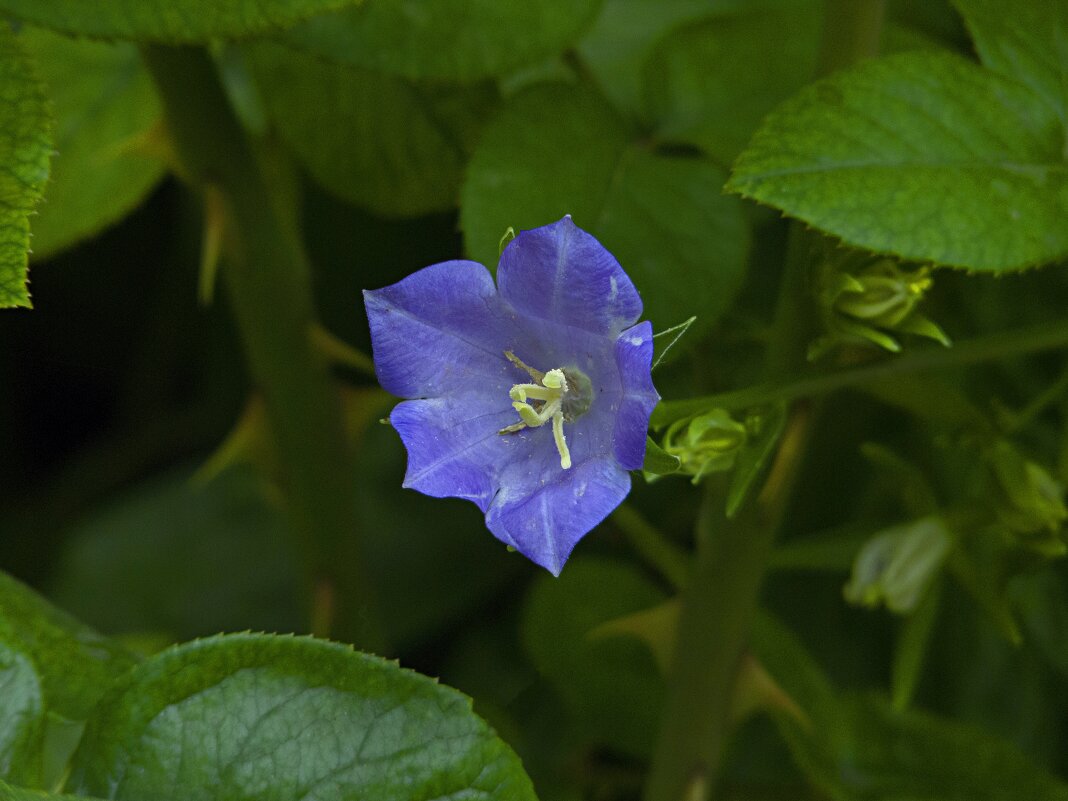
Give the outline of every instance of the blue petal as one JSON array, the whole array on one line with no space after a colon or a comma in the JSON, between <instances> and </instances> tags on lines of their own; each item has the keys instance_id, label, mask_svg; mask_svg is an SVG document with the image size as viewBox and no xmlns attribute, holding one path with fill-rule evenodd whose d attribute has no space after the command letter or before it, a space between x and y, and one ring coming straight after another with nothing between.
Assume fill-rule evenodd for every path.
<instances>
[{"instance_id":1,"label":"blue petal","mask_svg":"<svg viewBox=\"0 0 1068 801\"><path fill-rule=\"evenodd\" d=\"M398 432L408 452L408 462L404 486L434 497L457 497L474 501L484 513L498 487L498 468L524 450L524 444L518 437L498 434L499 429L516 422L517 418L506 393L493 399L467 395L401 402L390 414L390 422Z\"/></svg>"},{"instance_id":2,"label":"blue petal","mask_svg":"<svg viewBox=\"0 0 1068 801\"><path fill-rule=\"evenodd\" d=\"M502 354L510 346L507 331L507 316L487 268L474 262L457 260L429 266L388 287L363 293L370 326L375 366L379 382L390 393L404 397L435 397L477 384L491 390L503 385L503 398L514 381L510 366Z\"/></svg>"},{"instance_id":3,"label":"blue petal","mask_svg":"<svg viewBox=\"0 0 1068 801\"><path fill-rule=\"evenodd\" d=\"M614 257L592 236L579 228L567 216L556 223L520 233L505 249L500 260L497 277L501 297L522 314L612 337L635 322L641 316L642 304L636 288Z\"/></svg>"},{"instance_id":4,"label":"blue petal","mask_svg":"<svg viewBox=\"0 0 1068 801\"><path fill-rule=\"evenodd\" d=\"M557 576L576 543L623 501L630 489L630 475L610 457L588 459L566 471L560 470L558 463L555 478L532 492L513 492L503 486L487 509L486 522L493 535Z\"/></svg>"},{"instance_id":5,"label":"blue petal","mask_svg":"<svg viewBox=\"0 0 1068 801\"><path fill-rule=\"evenodd\" d=\"M623 391L614 426L613 443L615 456L623 467L629 470L636 470L642 467L645 453L646 437L650 416L660 398L651 380L651 368L653 352L653 335L651 322L646 321L623 332L616 343L615 354Z\"/></svg>"}]
</instances>

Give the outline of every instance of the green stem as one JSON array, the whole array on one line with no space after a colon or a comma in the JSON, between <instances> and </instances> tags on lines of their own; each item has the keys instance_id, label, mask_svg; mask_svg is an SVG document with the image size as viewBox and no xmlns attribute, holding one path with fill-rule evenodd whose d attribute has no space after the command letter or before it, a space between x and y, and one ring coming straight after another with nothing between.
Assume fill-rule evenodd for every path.
<instances>
[{"instance_id":1,"label":"green stem","mask_svg":"<svg viewBox=\"0 0 1068 801\"><path fill-rule=\"evenodd\" d=\"M889 378L913 373L961 366L1068 347L1068 319L1009 332L986 335L956 344L950 348L929 348L882 360L872 365L813 376L775 381L704 397L661 403L654 412L652 423L656 428L715 407L737 410L778 401L788 401L819 396L850 387L859 387Z\"/></svg>"},{"instance_id":2,"label":"green stem","mask_svg":"<svg viewBox=\"0 0 1068 801\"><path fill-rule=\"evenodd\" d=\"M696 558L683 595L663 722L645 795L646 801L703 801L711 796L717 784L723 749L729 735L734 687L774 541L787 507L811 431L812 409L802 401L791 408L786 428L760 494L731 521L725 518L722 494L709 482L697 528ZM802 360L806 329L811 316L811 301L805 283L814 237L795 226L789 240L776 315L774 337L767 351L766 371L769 382L790 371ZM820 69L825 73L877 52L884 0L827 0Z\"/></svg>"},{"instance_id":3,"label":"green stem","mask_svg":"<svg viewBox=\"0 0 1068 801\"><path fill-rule=\"evenodd\" d=\"M698 523L696 560L684 591L664 721L645 795L647 801L701 801L709 796L716 783L724 744L729 733L730 712L737 669L743 654L772 546L798 473L796 468L804 452L808 436L809 410L804 406L796 406L761 494L732 521L725 520L721 493L708 482Z\"/></svg>"},{"instance_id":4,"label":"green stem","mask_svg":"<svg viewBox=\"0 0 1068 801\"><path fill-rule=\"evenodd\" d=\"M186 178L212 196L224 216L224 276L253 377L263 394L286 488L289 510L302 547L307 588L317 635L331 632L371 650L383 647L355 539L357 529L353 475L345 441L339 397L325 359L310 340L316 327L308 264L293 220L281 219L282 203L275 203L252 146L228 102L210 56L201 48L146 46L142 55L162 98L168 127Z\"/></svg>"},{"instance_id":5,"label":"green stem","mask_svg":"<svg viewBox=\"0 0 1068 801\"><path fill-rule=\"evenodd\" d=\"M1054 383L1033 399L1022 409L1010 417L1011 422L1006 430L1006 434L1013 434L1027 427L1048 408L1062 398L1068 390L1068 369L1066 369Z\"/></svg>"}]
</instances>

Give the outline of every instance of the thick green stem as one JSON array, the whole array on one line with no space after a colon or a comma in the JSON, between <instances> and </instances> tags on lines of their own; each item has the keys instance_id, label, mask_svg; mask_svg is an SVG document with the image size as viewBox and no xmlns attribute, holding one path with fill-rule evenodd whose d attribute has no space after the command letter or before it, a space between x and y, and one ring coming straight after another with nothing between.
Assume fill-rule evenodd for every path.
<instances>
[{"instance_id":1,"label":"thick green stem","mask_svg":"<svg viewBox=\"0 0 1068 801\"><path fill-rule=\"evenodd\" d=\"M355 499L338 393L323 355L313 346L311 337L316 329L308 265L293 220L282 219L280 203L275 203L247 135L232 111L208 53L203 49L147 46L142 56L155 80L164 105L166 120L185 177L215 199L211 206L224 214L224 277L254 379L262 391L281 467L293 524L299 536L316 634L332 633L368 649L382 648L367 582L357 553Z\"/></svg>"},{"instance_id":2,"label":"thick green stem","mask_svg":"<svg viewBox=\"0 0 1068 801\"><path fill-rule=\"evenodd\" d=\"M739 664L743 656L774 541L788 504L811 429L812 408L802 401L791 408L787 426L760 494L733 520L725 519L722 494L709 482L697 528L696 559L682 597L682 604L663 723L645 795L646 801L705 801L716 789L723 749L730 732L730 713ZM804 279L810 256L811 236L795 226L790 238L777 307L775 334L765 359L768 382L792 371L800 360L811 303ZM825 73L877 52L884 0L827 0L820 70Z\"/></svg>"},{"instance_id":3,"label":"thick green stem","mask_svg":"<svg viewBox=\"0 0 1068 801\"><path fill-rule=\"evenodd\" d=\"M788 503L808 437L811 410L806 404L795 404L761 493L733 519L726 519L723 493L716 483L708 482L696 531L696 556L682 596L682 606L664 720L646 793L647 801L704 801L715 791L723 749L730 731L732 703L738 668L742 659L778 528ZM770 377L789 369L803 357L804 332L811 312L805 277L811 250L811 235L795 228L789 239L777 304L775 335L767 350L765 370Z\"/></svg>"},{"instance_id":4,"label":"thick green stem","mask_svg":"<svg viewBox=\"0 0 1068 801\"><path fill-rule=\"evenodd\" d=\"M716 784L723 747L729 734L730 713L737 670L742 657L774 540L788 501L808 436L808 407L796 406L761 494L732 521L725 520L722 494L709 482L698 522L696 559L684 592L664 722L646 792L647 801L702 801L710 795Z\"/></svg>"}]
</instances>

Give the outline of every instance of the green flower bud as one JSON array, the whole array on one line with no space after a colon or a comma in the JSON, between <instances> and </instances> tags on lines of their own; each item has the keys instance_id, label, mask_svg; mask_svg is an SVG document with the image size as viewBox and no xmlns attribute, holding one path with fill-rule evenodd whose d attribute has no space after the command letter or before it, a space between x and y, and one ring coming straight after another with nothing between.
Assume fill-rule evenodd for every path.
<instances>
[{"instance_id":1,"label":"green flower bud","mask_svg":"<svg viewBox=\"0 0 1068 801\"><path fill-rule=\"evenodd\" d=\"M997 487L997 516L999 521L1022 540L1027 547L1047 556L1060 556L1068 552L1068 548L1060 537L1061 527L1068 518L1068 509L1064 501L1064 487L1040 465L1026 458L1008 441L1003 440L996 443L986 456Z\"/></svg>"},{"instance_id":2,"label":"green flower bud","mask_svg":"<svg viewBox=\"0 0 1068 801\"><path fill-rule=\"evenodd\" d=\"M926 268L911 273L903 271L891 260L883 259L872 264L855 276L842 272L832 307L842 314L885 328L893 328L911 314L933 282Z\"/></svg>"},{"instance_id":3,"label":"green flower bud","mask_svg":"<svg viewBox=\"0 0 1068 801\"><path fill-rule=\"evenodd\" d=\"M680 459L680 472L694 476L695 483L708 473L728 471L732 468L738 453L746 443L749 433L745 425L734 420L725 409L715 409L699 416L678 421L670 426L665 435L663 446L666 452Z\"/></svg>"},{"instance_id":4,"label":"green flower bud","mask_svg":"<svg viewBox=\"0 0 1068 801\"><path fill-rule=\"evenodd\" d=\"M881 602L891 611L905 615L915 608L941 567L951 549L952 539L941 518L932 516L886 529L872 537L861 549L854 561L851 579L844 588L844 596L850 603L876 608Z\"/></svg>"},{"instance_id":5,"label":"green flower bud","mask_svg":"<svg viewBox=\"0 0 1068 801\"><path fill-rule=\"evenodd\" d=\"M928 267L906 272L892 259L879 259L854 272L837 272L830 275L821 294L821 305L828 334L810 347L809 358L814 360L838 343L872 343L891 352L900 352L900 345L892 333L910 333L928 337L949 346L949 340L938 326L918 312L918 305L933 282Z\"/></svg>"}]
</instances>

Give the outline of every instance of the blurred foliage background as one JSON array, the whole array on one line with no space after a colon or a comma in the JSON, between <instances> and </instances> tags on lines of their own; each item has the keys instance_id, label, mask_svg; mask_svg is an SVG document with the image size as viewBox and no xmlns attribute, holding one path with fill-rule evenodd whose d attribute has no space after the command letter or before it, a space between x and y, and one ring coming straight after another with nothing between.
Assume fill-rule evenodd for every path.
<instances>
[{"instance_id":1,"label":"blurred foliage background","mask_svg":"<svg viewBox=\"0 0 1068 801\"><path fill-rule=\"evenodd\" d=\"M450 19L447 2L401 3L409 18L369 0L353 25L318 17L278 36L216 47L213 55L244 126L255 135L281 199L295 205L312 266L316 306L324 329L367 354L371 348L359 290L387 285L430 263L469 256L493 265L504 229L545 224L568 212L599 237L633 276L658 330L698 315L698 323L653 377L667 400L753 385L782 266L788 224L774 213L720 194L731 164L767 112L815 77L823 22L823 3L731 0L616 0L515 4L506 20L480 1ZM0 566L83 620L144 650L225 630L307 631L294 546L263 442L231 435L256 429L256 401L223 286L208 300L200 264L204 208L175 174L158 100L133 46L70 39L26 25L19 32L52 89L57 123L53 179L33 226L32 309L0 313ZM921 607L905 615L850 605L842 595L855 557L873 534L925 513L921 496L943 510L989 494L980 442L995 429L1058 483L1068 480L1064 353L1043 353L847 389L827 396L763 596L765 608L797 637L839 691L871 692L987 730L1055 774L1068 772L1068 589L1063 562L997 541L971 565L937 572ZM650 520L670 553L688 552L701 493L681 478L637 481L627 508L584 540L557 581L494 541L470 503L429 499L401 488L405 456L395 432L374 422L390 408L367 374L340 364L358 463L350 485L387 639L402 663L464 691L523 758L543 800L636 798L656 734L664 688L653 654L634 638L589 634L602 624L654 607L676 593L670 576L642 556ZM1052 268L997 277L939 270L922 308L953 340L965 340L1063 317L1068 295L1062 272ZM766 717L744 723L732 743L725 782L738 798L821 798L801 777L821 770L790 753ZM942 50L972 56L964 25L948 3L890 0L881 51ZM859 347L834 356L838 368L867 364L880 355ZM858 776L873 767L846 732Z\"/></svg>"}]
</instances>

